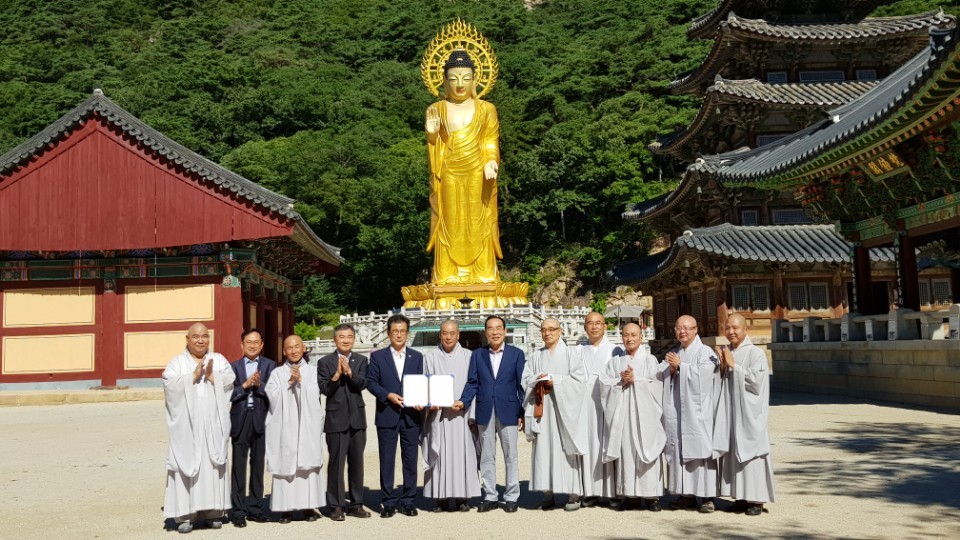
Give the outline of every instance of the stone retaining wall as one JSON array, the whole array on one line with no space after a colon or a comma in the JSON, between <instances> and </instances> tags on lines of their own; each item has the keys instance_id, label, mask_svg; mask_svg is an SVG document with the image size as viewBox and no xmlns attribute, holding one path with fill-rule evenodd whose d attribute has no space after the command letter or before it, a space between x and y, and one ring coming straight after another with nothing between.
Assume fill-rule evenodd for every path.
<instances>
[{"instance_id":1,"label":"stone retaining wall","mask_svg":"<svg viewBox=\"0 0 960 540\"><path fill-rule=\"evenodd\" d=\"M918 405L940 407L960 410L960 340L914 340L912 341L875 342L772 343L767 346L772 353L775 375L772 379L774 390L796 391L847 396Z\"/></svg>"}]
</instances>

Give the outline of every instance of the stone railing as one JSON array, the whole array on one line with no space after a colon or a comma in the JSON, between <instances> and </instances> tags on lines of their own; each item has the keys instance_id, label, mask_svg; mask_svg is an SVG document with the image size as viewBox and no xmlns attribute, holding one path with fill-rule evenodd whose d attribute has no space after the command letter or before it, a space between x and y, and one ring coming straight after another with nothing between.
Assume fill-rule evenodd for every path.
<instances>
[{"instance_id":1,"label":"stone railing","mask_svg":"<svg viewBox=\"0 0 960 540\"><path fill-rule=\"evenodd\" d=\"M540 323L547 318L555 318L559 320L567 340L578 339L583 332L583 321L590 308L557 308L535 307L531 305L513 305L503 308L427 310L422 308L403 308L386 313L371 313L367 315L354 314L341 316L339 322L351 324L357 329L357 342L374 346L382 345L388 341L386 323L390 316L400 313L406 315L413 325L424 319L443 319L452 318L457 320L484 319L490 315L498 315L502 317L522 320L539 328Z\"/></svg>"},{"instance_id":2,"label":"stone railing","mask_svg":"<svg viewBox=\"0 0 960 540\"><path fill-rule=\"evenodd\" d=\"M935 311L916 311L908 309L893 310L886 314L874 315L863 315L856 313L848 313L839 318L825 319L817 317L808 317L801 320L776 320L772 326L772 339L774 343L871 341L891 341L960 339L960 304L955 304L946 309Z\"/></svg>"}]
</instances>

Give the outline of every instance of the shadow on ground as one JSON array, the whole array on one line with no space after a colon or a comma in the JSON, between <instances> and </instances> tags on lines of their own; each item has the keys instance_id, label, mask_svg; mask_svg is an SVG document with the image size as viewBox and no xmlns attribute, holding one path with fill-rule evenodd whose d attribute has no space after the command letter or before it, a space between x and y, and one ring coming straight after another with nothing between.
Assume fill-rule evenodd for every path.
<instances>
[{"instance_id":1,"label":"shadow on ground","mask_svg":"<svg viewBox=\"0 0 960 540\"><path fill-rule=\"evenodd\" d=\"M777 473L792 476L791 483L799 488L801 493L813 494L822 492L824 488L843 491L857 497L879 497L898 502L944 505L960 509L960 491L954 489L960 482L960 427L903 423L869 423L835 422L830 427L819 429L816 436L804 437L802 433L795 438L799 444L831 448L848 453L849 460L811 461L789 465ZM876 480L864 481L868 475L875 476Z\"/></svg>"}]
</instances>

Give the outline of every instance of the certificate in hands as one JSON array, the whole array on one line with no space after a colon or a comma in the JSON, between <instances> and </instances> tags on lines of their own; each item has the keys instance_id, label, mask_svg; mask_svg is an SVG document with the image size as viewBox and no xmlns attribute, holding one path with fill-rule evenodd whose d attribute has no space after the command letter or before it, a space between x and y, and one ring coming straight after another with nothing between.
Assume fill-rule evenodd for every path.
<instances>
[{"instance_id":1,"label":"certificate in hands","mask_svg":"<svg viewBox=\"0 0 960 540\"><path fill-rule=\"evenodd\" d=\"M446 407L452 406L455 400L453 393L453 375L422 375L408 374L403 377L403 401L405 407L414 407L418 406L425 407L433 406Z\"/></svg>"}]
</instances>

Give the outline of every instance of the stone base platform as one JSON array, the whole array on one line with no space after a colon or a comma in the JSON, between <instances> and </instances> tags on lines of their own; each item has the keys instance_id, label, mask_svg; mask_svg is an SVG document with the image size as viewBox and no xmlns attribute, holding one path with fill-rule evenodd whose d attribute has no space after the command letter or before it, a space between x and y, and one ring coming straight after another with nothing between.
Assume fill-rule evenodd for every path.
<instances>
[{"instance_id":1,"label":"stone base platform","mask_svg":"<svg viewBox=\"0 0 960 540\"><path fill-rule=\"evenodd\" d=\"M514 282L495 282L489 283L446 285L425 284L402 287L401 291L404 299L404 308L445 309L473 308L471 309L506 307L512 304L524 304L529 303L527 299L529 284ZM470 304L466 306L460 301L465 298L471 299Z\"/></svg>"}]
</instances>

